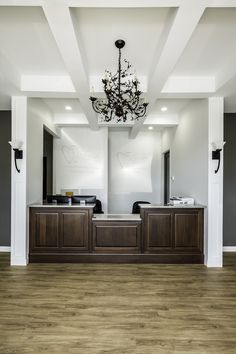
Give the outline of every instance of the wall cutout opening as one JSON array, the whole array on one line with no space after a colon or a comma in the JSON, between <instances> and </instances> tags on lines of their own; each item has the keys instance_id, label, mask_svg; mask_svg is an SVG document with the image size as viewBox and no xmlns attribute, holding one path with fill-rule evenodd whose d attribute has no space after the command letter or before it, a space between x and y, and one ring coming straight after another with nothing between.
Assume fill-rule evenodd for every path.
<instances>
[{"instance_id":1,"label":"wall cutout opening","mask_svg":"<svg viewBox=\"0 0 236 354\"><path fill-rule=\"evenodd\" d=\"M52 195L53 193L53 135L51 134L44 128L43 137L43 200L46 201L47 197L47 195Z\"/></svg>"},{"instance_id":2,"label":"wall cutout opening","mask_svg":"<svg viewBox=\"0 0 236 354\"><path fill-rule=\"evenodd\" d=\"M166 151L164 154L164 204L168 204L169 203L170 195L170 151Z\"/></svg>"}]
</instances>

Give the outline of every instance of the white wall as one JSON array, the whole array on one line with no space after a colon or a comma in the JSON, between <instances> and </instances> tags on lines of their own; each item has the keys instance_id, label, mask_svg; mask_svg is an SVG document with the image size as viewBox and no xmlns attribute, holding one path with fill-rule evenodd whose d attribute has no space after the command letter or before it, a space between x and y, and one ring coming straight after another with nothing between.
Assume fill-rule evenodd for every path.
<instances>
[{"instance_id":1,"label":"white wall","mask_svg":"<svg viewBox=\"0 0 236 354\"><path fill-rule=\"evenodd\" d=\"M81 195L82 194L96 195L101 201L103 206L103 210L107 212L107 156L108 134L108 129L105 127L95 131L86 127L66 127L61 130L61 139L54 139L54 193L61 193L61 189L78 189Z\"/></svg>"},{"instance_id":2,"label":"white wall","mask_svg":"<svg viewBox=\"0 0 236 354\"><path fill-rule=\"evenodd\" d=\"M207 205L208 201L208 101L204 99L200 100L193 100L180 114L180 120L179 125L175 128L166 128L162 135L162 153L170 149L171 172L171 176L174 176L174 181L171 181L171 195L178 196L189 196L194 197L196 203Z\"/></svg>"},{"instance_id":3,"label":"white wall","mask_svg":"<svg viewBox=\"0 0 236 354\"><path fill-rule=\"evenodd\" d=\"M140 132L136 139L129 139L129 134L128 130L123 130L115 129L109 131L109 213L131 213L133 202L140 200L156 203L160 203L161 199L161 136L159 132L154 132L147 131Z\"/></svg>"},{"instance_id":4,"label":"white wall","mask_svg":"<svg viewBox=\"0 0 236 354\"><path fill-rule=\"evenodd\" d=\"M53 125L53 117L49 109L43 102L41 99L28 99L27 126L27 203L36 203L42 201L43 189L43 133L44 125L53 135L59 135L59 130Z\"/></svg>"}]
</instances>

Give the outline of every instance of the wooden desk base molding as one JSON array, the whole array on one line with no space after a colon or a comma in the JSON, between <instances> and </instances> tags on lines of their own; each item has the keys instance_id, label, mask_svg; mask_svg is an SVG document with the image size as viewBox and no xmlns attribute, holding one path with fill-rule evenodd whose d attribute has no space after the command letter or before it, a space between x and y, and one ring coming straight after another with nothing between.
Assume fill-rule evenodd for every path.
<instances>
[{"instance_id":1,"label":"wooden desk base molding","mask_svg":"<svg viewBox=\"0 0 236 354\"><path fill-rule=\"evenodd\" d=\"M70 254L39 254L35 253L30 255L29 262L32 263L142 263L146 263L173 264L201 264L204 262L203 255L189 254L188 255L180 254L171 255L167 254L166 255L160 254L121 254Z\"/></svg>"}]
</instances>

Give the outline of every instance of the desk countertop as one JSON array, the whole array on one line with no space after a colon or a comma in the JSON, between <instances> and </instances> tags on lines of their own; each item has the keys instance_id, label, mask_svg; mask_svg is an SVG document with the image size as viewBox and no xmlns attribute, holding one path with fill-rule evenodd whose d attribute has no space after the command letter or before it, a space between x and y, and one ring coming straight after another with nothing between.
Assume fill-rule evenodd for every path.
<instances>
[{"instance_id":1,"label":"desk countertop","mask_svg":"<svg viewBox=\"0 0 236 354\"><path fill-rule=\"evenodd\" d=\"M96 221L133 221L141 221L140 214L94 214L93 219L91 220Z\"/></svg>"},{"instance_id":2,"label":"desk countertop","mask_svg":"<svg viewBox=\"0 0 236 354\"><path fill-rule=\"evenodd\" d=\"M67 204L56 204L44 203L46 204L41 203L38 203L34 204L29 204L28 207L32 208L73 208L71 209L76 208L87 209L91 209L95 207L95 204L87 204L83 205L79 204L74 204L70 205L66 203Z\"/></svg>"},{"instance_id":3,"label":"desk countertop","mask_svg":"<svg viewBox=\"0 0 236 354\"><path fill-rule=\"evenodd\" d=\"M177 208L182 208L189 209L187 208L193 209L191 208L200 209L206 208L206 206L198 204L189 205L187 204L169 205L153 204L152 204L139 204L140 208L172 208L170 209Z\"/></svg>"}]
</instances>

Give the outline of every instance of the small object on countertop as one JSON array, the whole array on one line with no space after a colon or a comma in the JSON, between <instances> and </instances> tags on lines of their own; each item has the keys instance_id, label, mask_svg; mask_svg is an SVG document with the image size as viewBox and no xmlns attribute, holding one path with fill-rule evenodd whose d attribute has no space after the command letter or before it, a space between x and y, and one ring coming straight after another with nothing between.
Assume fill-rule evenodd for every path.
<instances>
[{"instance_id":1,"label":"small object on countertop","mask_svg":"<svg viewBox=\"0 0 236 354\"><path fill-rule=\"evenodd\" d=\"M194 198L190 197L179 197L181 196L177 197L174 196L170 198L170 204L173 205L178 205L182 204L187 205L194 205L195 201L194 203Z\"/></svg>"},{"instance_id":2,"label":"small object on countertop","mask_svg":"<svg viewBox=\"0 0 236 354\"><path fill-rule=\"evenodd\" d=\"M71 206L72 204L72 198L70 196L68 199L68 205Z\"/></svg>"}]
</instances>

